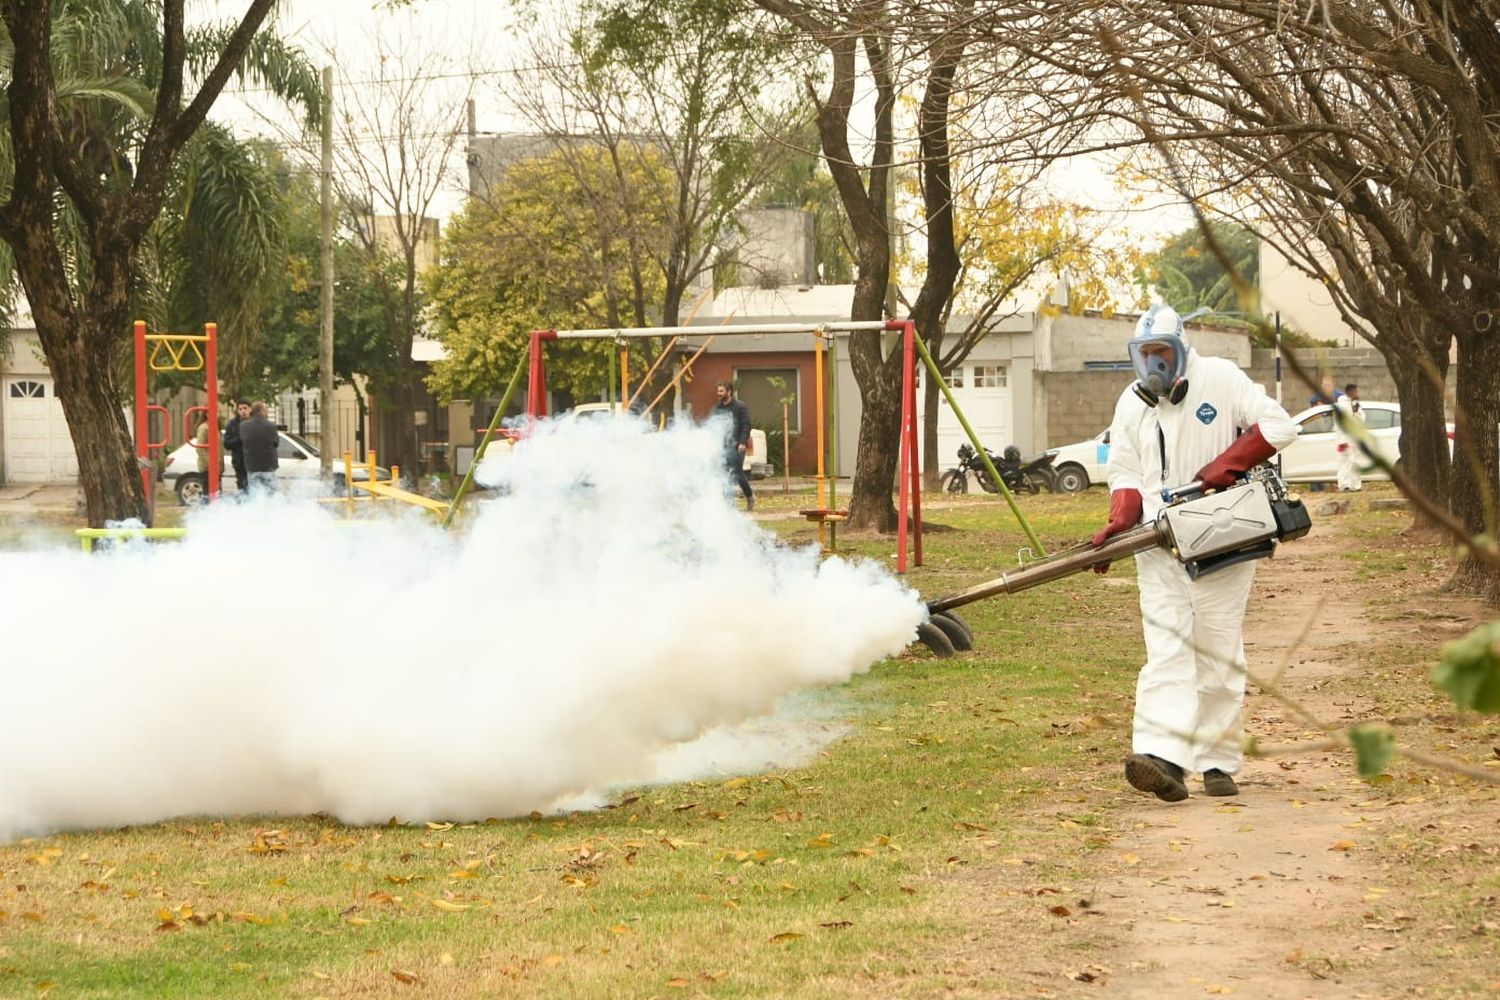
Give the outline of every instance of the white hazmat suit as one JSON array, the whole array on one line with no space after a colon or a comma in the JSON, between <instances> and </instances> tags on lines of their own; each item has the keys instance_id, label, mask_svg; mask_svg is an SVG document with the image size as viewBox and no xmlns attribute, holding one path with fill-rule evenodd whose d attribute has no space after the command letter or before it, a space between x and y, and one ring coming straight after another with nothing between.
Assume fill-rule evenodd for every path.
<instances>
[{"instance_id":1,"label":"white hazmat suit","mask_svg":"<svg viewBox=\"0 0 1500 1000\"><path fill-rule=\"evenodd\" d=\"M1241 629L1256 564L1252 562L1228 566L1193 580L1171 553L1156 548L1136 555L1147 660L1138 676L1132 744L1136 754L1150 754L1190 771L1218 770L1232 775L1242 767L1241 717L1247 669ZM1111 525L1101 535L1115 531L1117 498L1138 502L1123 491L1139 491L1142 522L1152 521L1163 505L1162 489L1187 484L1217 462L1243 473L1236 460L1260 461L1297 438L1297 429L1285 411L1230 360L1202 357L1188 347L1183 392L1150 405L1132 386L1119 397L1111 428L1108 479L1112 497Z\"/></svg>"},{"instance_id":2,"label":"white hazmat suit","mask_svg":"<svg viewBox=\"0 0 1500 1000\"><path fill-rule=\"evenodd\" d=\"M1346 395L1342 395L1333 403L1337 411L1336 424L1337 458L1337 486L1340 491L1362 491L1361 449L1351 430L1356 422L1362 423L1364 418L1358 407L1358 403Z\"/></svg>"}]
</instances>

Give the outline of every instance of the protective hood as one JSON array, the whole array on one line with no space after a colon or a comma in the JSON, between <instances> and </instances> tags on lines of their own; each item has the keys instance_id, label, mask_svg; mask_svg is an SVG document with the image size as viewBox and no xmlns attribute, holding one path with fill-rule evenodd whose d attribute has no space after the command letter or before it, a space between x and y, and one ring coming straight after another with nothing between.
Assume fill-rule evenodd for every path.
<instances>
[{"instance_id":1,"label":"protective hood","mask_svg":"<svg viewBox=\"0 0 1500 1000\"><path fill-rule=\"evenodd\" d=\"M1184 378L1188 361L1188 347L1185 340L1182 319L1176 311L1167 306L1156 305L1140 317L1133 337L1128 343L1130 358L1141 388L1155 398L1171 398L1173 388ZM1154 347L1170 350L1150 350Z\"/></svg>"}]
</instances>

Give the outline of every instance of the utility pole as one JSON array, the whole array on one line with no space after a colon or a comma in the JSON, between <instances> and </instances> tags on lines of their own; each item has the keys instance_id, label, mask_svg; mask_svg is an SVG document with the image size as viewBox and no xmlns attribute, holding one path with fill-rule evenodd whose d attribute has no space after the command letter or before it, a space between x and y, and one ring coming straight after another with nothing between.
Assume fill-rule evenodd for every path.
<instances>
[{"instance_id":1,"label":"utility pole","mask_svg":"<svg viewBox=\"0 0 1500 1000\"><path fill-rule=\"evenodd\" d=\"M320 475L326 481L331 481L334 446L332 431L332 406L334 390L334 291L335 274L333 248L332 164L333 68L325 65L322 74L323 104L321 147L320 204L321 279L319 370L320 454Z\"/></svg>"}]
</instances>

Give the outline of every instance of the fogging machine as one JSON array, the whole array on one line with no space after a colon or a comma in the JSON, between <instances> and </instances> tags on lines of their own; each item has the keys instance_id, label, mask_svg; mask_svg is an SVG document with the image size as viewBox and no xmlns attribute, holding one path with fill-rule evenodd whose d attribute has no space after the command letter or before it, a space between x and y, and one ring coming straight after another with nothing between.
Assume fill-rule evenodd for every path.
<instances>
[{"instance_id":1,"label":"fogging machine","mask_svg":"<svg viewBox=\"0 0 1500 1000\"><path fill-rule=\"evenodd\" d=\"M1303 502L1289 492L1273 468L1261 465L1235 485L1219 491L1206 491L1199 482L1163 491L1164 504L1154 520L1114 535L1099 546L1083 545L1009 571L996 578L926 603L930 618L918 630L918 639L941 656L972 647L972 632L953 612L957 608L995 595L1015 593L1153 548L1162 548L1179 560L1192 580L1226 567L1271 556L1278 542L1300 538L1308 533L1312 523Z\"/></svg>"}]
</instances>

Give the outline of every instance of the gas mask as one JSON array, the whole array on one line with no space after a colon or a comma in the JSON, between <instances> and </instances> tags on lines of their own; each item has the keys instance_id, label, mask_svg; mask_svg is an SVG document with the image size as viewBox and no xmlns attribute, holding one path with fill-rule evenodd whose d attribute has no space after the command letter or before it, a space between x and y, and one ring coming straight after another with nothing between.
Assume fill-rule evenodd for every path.
<instances>
[{"instance_id":1,"label":"gas mask","mask_svg":"<svg viewBox=\"0 0 1500 1000\"><path fill-rule=\"evenodd\" d=\"M1180 316L1170 307L1158 305L1152 307L1138 322L1134 336L1127 344L1132 364L1138 380L1132 388L1147 405L1154 407L1163 399L1174 405L1185 396L1188 386L1185 376L1188 349L1182 335L1183 325Z\"/></svg>"}]
</instances>

